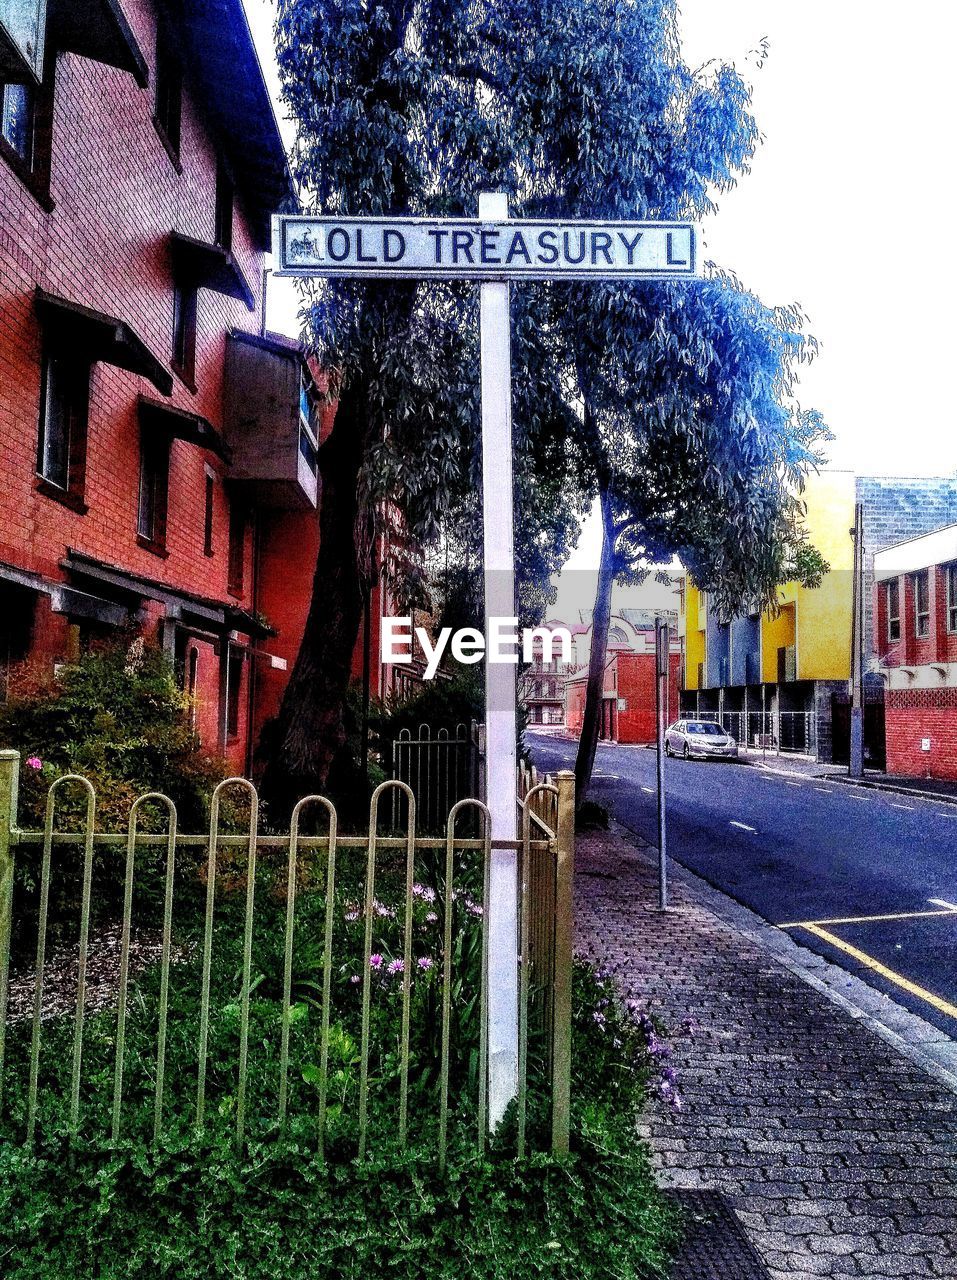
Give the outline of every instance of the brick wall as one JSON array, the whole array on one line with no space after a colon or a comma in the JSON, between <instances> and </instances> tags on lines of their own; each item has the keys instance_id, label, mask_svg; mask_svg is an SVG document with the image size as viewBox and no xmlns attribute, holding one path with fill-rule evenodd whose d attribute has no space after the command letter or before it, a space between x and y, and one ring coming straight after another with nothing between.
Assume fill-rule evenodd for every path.
<instances>
[{"instance_id":1,"label":"brick wall","mask_svg":"<svg viewBox=\"0 0 957 1280\"><path fill-rule=\"evenodd\" d=\"M957 521L957 475L950 477L858 477L857 482L857 500L863 503L865 555L865 656L872 656L874 629L873 570L875 553L889 546L930 532Z\"/></svg>"},{"instance_id":2,"label":"brick wall","mask_svg":"<svg viewBox=\"0 0 957 1280\"><path fill-rule=\"evenodd\" d=\"M56 63L51 179L52 211L44 207L0 156L0 560L56 581L64 577L60 564L68 548L176 590L252 609L252 537L247 529L243 595L228 594L229 506L223 464L213 453L181 440L172 441L165 555L141 546L136 535L140 457L139 394L161 398L148 380L100 362L92 367L83 515L36 489L36 454L41 392L42 336L34 305L36 287L126 321L164 367L171 367L174 293L168 236L174 230L210 244L215 236L216 149L187 78L183 101L179 173L153 125L156 13L152 0L120 0L150 71L150 86L142 90L131 75L88 59L60 53ZM231 252L254 294L257 308L203 288L198 294L195 393L176 377L169 405L200 415L221 430L226 339L230 327L257 330L264 261L237 195ZM208 746L216 746L220 716L220 654L199 641L197 723ZM67 656L68 629L40 598L34 648L53 658ZM214 473L212 555L204 554L206 468ZM247 730L245 696L241 696L239 731L227 750L235 766L244 764ZM247 661L243 665L243 695L250 679Z\"/></svg>"},{"instance_id":3,"label":"brick wall","mask_svg":"<svg viewBox=\"0 0 957 1280\"><path fill-rule=\"evenodd\" d=\"M957 687L935 690L888 690L886 698L887 772L918 777L957 779ZM921 744L924 739L930 739L930 751L924 751Z\"/></svg>"}]
</instances>

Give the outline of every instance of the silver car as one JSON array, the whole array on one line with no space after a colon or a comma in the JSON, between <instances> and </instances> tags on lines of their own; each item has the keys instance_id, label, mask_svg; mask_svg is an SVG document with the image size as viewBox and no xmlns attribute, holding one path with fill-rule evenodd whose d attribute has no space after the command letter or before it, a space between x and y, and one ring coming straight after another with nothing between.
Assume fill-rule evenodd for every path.
<instances>
[{"instance_id":1,"label":"silver car","mask_svg":"<svg viewBox=\"0 0 957 1280\"><path fill-rule=\"evenodd\" d=\"M738 746L735 740L716 722L704 720L680 720L667 728L665 736L665 749L668 756L679 755L686 759L696 757L703 758L737 758Z\"/></svg>"}]
</instances>

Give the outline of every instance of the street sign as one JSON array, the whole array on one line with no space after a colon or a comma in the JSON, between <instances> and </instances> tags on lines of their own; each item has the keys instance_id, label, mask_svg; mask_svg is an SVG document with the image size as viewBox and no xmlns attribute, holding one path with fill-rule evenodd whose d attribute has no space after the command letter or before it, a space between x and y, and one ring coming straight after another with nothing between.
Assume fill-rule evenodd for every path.
<instances>
[{"instance_id":1,"label":"street sign","mask_svg":"<svg viewBox=\"0 0 957 1280\"><path fill-rule=\"evenodd\" d=\"M665 279L693 277L697 274L697 245L694 225L682 222L614 222L491 220L397 218L393 219L365 218L347 219L288 216L275 220L274 252L280 276L457 278L474 280L550 280Z\"/></svg>"},{"instance_id":2,"label":"street sign","mask_svg":"<svg viewBox=\"0 0 957 1280\"><path fill-rule=\"evenodd\" d=\"M531 280L694 279L699 273L695 226L684 222L510 221L506 194L484 192L479 198L479 219L343 218L277 215L273 220L273 244L278 276L306 278L463 279L480 284L483 498L486 637L492 619L515 615L509 290L511 281ZM516 665L486 663L486 743L485 796L491 816L492 854L489 881L488 943L488 1120L494 1131L517 1092L519 1067L518 1008L518 861L516 779L517 708ZM663 769L659 763L660 814L663 828ZM658 675L659 709L663 678Z\"/></svg>"}]
</instances>

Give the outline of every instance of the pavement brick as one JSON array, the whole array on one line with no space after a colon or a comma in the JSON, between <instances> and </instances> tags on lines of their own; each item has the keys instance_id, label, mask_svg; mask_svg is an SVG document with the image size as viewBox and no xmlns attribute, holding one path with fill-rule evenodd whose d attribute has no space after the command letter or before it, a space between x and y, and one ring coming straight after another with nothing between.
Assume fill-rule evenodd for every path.
<instances>
[{"instance_id":1,"label":"pavement brick","mask_svg":"<svg viewBox=\"0 0 957 1280\"><path fill-rule=\"evenodd\" d=\"M717 915L693 878L678 874L672 880L672 911L657 912L654 855L645 845L617 830L579 838L577 892L578 951L613 971L629 997L643 1000L672 1027L691 1017L697 1034L675 1039L672 1063L678 1073L684 1108L678 1112L655 1102L638 1127L650 1144L663 1186L715 1190L727 1194L774 1280L904 1277L957 1278L957 1097L773 957L757 940Z\"/></svg>"}]
</instances>

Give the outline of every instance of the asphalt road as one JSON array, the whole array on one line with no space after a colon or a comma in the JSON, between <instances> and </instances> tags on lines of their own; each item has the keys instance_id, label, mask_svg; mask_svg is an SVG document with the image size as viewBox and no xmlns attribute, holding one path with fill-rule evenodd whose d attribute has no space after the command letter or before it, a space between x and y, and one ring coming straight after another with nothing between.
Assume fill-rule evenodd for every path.
<instances>
[{"instance_id":1,"label":"asphalt road","mask_svg":"<svg viewBox=\"0 0 957 1280\"><path fill-rule=\"evenodd\" d=\"M808 776L786 776L752 764L666 760L669 853L673 858L777 926L790 926L795 940L838 963L948 1033L957 1037L957 805L886 792L866 791ZM606 806L622 824L656 845L655 752L643 747L601 745L598 750L591 798ZM529 731L526 742L540 770L573 766L577 742ZM787 760L774 761L771 766L787 770Z\"/></svg>"}]
</instances>

